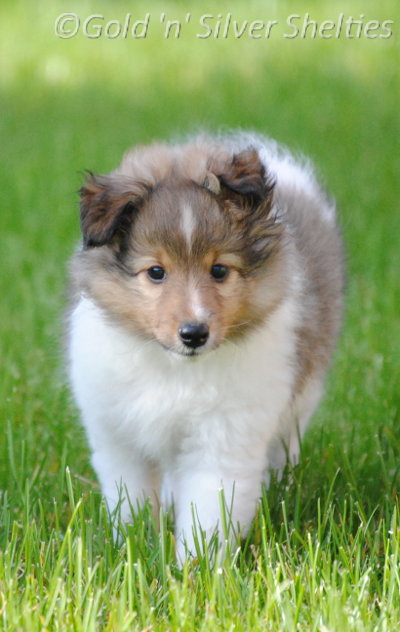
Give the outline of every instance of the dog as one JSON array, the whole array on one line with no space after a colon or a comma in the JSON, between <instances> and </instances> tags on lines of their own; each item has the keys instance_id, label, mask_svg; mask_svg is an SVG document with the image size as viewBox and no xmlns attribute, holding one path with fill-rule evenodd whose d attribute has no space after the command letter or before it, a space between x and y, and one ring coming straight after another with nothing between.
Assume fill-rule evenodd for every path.
<instances>
[{"instance_id":1,"label":"dog","mask_svg":"<svg viewBox=\"0 0 400 632\"><path fill-rule=\"evenodd\" d=\"M342 320L344 256L334 203L322 190L309 163L299 159L273 141L253 133L235 132L222 136L201 135L181 144L156 143L134 148L125 154L119 167L108 175L89 174L80 192L80 213L83 241L70 263L71 293L68 339L70 380L92 451L92 462L111 512L119 508L121 521L130 522L133 508L150 498L154 510L173 505L178 555L195 554L195 521L209 538L221 525L219 490L223 490L232 523L244 534L253 520L263 482L267 483L270 470L282 470L288 460L297 463L302 436L322 394L326 374Z\"/></svg>"}]
</instances>

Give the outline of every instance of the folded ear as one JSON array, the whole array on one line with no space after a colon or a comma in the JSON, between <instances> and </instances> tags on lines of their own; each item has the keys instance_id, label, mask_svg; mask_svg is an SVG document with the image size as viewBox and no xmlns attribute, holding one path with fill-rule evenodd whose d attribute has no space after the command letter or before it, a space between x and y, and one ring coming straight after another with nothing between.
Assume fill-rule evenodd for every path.
<instances>
[{"instance_id":1,"label":"folded ear","mask_svg":"<svg viewBox=\"0 0 400 632\"><path fill-rule=\"evenodd\" d=\"M221 184L233 192L242 196L248 197L254 205L258 204L270 196L273 188L273 183L267 177L266 171L260 160L258 153L253 149L249 149L234 155L230 163L222 173L218 173L217 175Z\"/></svg>"},{"instance_id":2,"label":"folded ear","mask_svg":"<svg viewBox=\"0 0 400 632\"><path fill-rule=\"evenodd\" d=\"M80 204L80 218L85 247L101 246L111 242L124 223L140 205L148 191L148 187L142 183L138 183L127 177L112 175L98 176L91 174L80 190L81 199Z\"/></svg>"},{"instance_id":3,"label":"folded ear","mask_svg":"<svg viewBox=\"0 0 400 632\"><path fill-rule=\"evenodd\" d=\"M250 148L233 156L223 169L215 172L221 185L220 198L233 219L239 226L245 242L244 250L246 254L248 263L251 268L258 268L274 251L281 238L282 232L282 227L273 211L273 196L274 180L270 177L260 159L256 150Z\"/></svg>"}]
</instances>

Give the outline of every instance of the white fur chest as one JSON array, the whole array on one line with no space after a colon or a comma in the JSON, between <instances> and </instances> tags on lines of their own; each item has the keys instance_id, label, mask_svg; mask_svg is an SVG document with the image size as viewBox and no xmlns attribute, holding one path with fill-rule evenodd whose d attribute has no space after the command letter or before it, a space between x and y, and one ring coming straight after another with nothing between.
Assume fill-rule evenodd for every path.
<instances>
[{"instance_id":1,"label":"white fur chest","mask_svg":"<svg viewBox=\"0 0 400 632\"><path fill-rule=\"evenodd\" d=\"M70 339L70 373L72 385L93 449L102 443L106 437L139 451L147 457L162 462L175 450L180 450L183 441L202 436L206 440L215 433L255 433L255 438L267 439L276 432L277 420L290 399L293 380L292 360L294 351L293 310L291 304L284 304L264 327L238 345L227 343L208 355L194 359L177 357L167 352L157 342L147 342L128 333L106 319L102 312L88 299L82 298L71 316Z\"/></svg>"}]
</instances>

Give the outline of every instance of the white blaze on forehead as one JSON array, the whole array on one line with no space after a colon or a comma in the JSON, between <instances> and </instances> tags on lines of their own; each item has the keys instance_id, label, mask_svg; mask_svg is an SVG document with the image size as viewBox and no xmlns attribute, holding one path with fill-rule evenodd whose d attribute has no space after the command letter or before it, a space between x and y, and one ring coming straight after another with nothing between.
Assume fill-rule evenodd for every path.
<instances>
[{"instance_id":1,"label":"white blaze on forehead","mask_svg":"<svg viewBox=\"0 0 400 632\"><path fill-rule=\"evenodd\" d=\"M196 220L195 215L192 208L189 204L183 204L181 208L181 228L184 236L190 249L192 242L192 236L196 226Z\"/></svg>"}]
</instances>

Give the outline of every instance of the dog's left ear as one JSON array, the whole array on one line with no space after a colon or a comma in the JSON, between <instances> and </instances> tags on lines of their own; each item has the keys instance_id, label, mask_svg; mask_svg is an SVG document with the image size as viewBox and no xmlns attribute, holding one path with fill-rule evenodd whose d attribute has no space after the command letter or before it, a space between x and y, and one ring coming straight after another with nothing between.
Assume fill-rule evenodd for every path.
<instances>
[{"instance_id":1,"label":"dog's left ear","mask_svg":"<svg viewBox=\"0 0 400 632\"><path fill-rule=\"evenodd\" d=\"M123 228L130 219L132 215L140 206L148 190L144 184L138 183L129 178L115 175L98 176L91 174L80 191L81 198L80 205L80 212L81 226L85 247L101 246L110 243Z\"/></svg>"},{"instance_id":2,"label":"dog's left ear","mask_svg":"<svg viewBox=\"0 0 400 632\"><path fill-rule=\"evenodd\" d=\"M248 264L252 270L257 268L272 254L280 240L282 232L282 226L272 212L273 206L273 190L275 182L269 175L260 160L258 153L253 149L248 149L233 156L230 162L226 164L224 170L216 173L221 187L220 197L223 203L227 201L227 210L240 226L240 231L244 235L246 244L245 251Z\"/></svg>"},{"instance_id":3,"label":"dog's left ear","mask_svg":"<svg viewBox=\"0 0 400 632\"><path fill-rule=\"evenodd\" d=\"M260 160L258 153L253 149L249 149L234 155L232 159L223 172L216 174L222 186L239 195L244 196L256 205L270 197L273 187L273 183L268 180L266 171Z\"/></svg>"}]
</instances>

